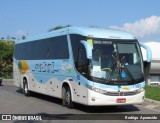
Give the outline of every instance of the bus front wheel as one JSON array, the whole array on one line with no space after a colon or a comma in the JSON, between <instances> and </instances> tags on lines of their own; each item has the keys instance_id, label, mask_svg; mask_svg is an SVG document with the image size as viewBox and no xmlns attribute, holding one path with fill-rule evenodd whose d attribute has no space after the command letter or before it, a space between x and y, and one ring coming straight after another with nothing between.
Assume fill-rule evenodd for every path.
<instances>
[{"instance_id":1,"label":"bus front wheel","mask_svg":"<svg viewBox=\"0 0 160 123\"><path fill-rule=\"evenodd\" d=\"M23 82L23 93L25 96L29 96L30 95L30 91L28 89L28 83L26 79L24 79Z\"/></svg>"},{"instance_id":2,"label":"bus front wheel","mask_svg":"<svg viewBox=\"0 0 160 123\"><path fill-rule=\"evenodd\" d=\"M65 106L66 106L71 109L75 107L74 106L72 100L71 91L69 86L65 87L63 87L62 90L62 105Z\"/></svg>"}]
</instances>

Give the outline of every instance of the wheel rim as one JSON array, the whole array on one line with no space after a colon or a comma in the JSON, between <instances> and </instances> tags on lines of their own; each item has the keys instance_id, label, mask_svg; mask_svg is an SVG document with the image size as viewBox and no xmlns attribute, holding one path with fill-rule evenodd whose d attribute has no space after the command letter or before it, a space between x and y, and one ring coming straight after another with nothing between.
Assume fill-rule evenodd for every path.
<instances>
[{"instance_id":1,"label":"wheel rim","mask_svg":"<svg viewBox=\"0 0 160 123\"><path fill-rule=\"evenodd\" d=\"M25 93L29 92L28 91L28 86L25 82L25 84L24 88L25 86L24 90L25 88Z\"/></svg>"},{"instance_id":2,"label":"wheel rim","mask_svg":"<svg viewBox=\"0 0 160 123\"><path fill-rule=\"evenodd\" d=\"M67 105L69 105L71 100L71 96L69 91L67 91L66 94L66 101Z\"/></svg>"}]
</instances>

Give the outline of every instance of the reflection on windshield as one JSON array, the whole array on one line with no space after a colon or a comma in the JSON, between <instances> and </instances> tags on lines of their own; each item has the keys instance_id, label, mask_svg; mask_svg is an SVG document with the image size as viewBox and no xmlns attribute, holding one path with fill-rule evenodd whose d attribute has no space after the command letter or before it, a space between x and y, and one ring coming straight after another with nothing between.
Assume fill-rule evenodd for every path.
<instances>
[{"instance_id":1,"label":"reflection on windshield","mask_svg":"<svg viewBox=\"0 0 160 123\"><path fill-rule=\"evenodd\" d=\"M121 43L117 42L107 41L94 40L93 43L93 48L92 55L93 57L91 61L92 67L91 65L90 72L91 76L109 81L132 81L143 78L143 74L142 61L140 53L138 48L137 43Z\"/></svg>"}]
</instances>

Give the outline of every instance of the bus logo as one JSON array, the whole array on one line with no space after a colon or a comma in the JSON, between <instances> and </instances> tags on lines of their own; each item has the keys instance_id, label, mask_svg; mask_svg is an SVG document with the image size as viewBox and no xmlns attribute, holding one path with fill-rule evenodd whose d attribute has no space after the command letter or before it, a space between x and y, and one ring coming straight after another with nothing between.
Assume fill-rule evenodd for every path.
<instances>
[{"instance_id":1,"label":"bus logo","mask_svg":"<svg viewBox=\"0 0 160 123\"><path fill-rule=\"evenodd\" d=\"M124 92L119 92L119 96L124 96Z\"/></svg>"},{"instance_id":2,"label":"bus logo","mask_svg":"<svg viewBox=\"0 0 160 123\"><path fill-rule=\"evenodd\" d=\"M18 62L18 66L19 70L20 73L23 74L29 69L28 62L27 64L26 60L22 60Z\"/></svg>"}]
</instances>

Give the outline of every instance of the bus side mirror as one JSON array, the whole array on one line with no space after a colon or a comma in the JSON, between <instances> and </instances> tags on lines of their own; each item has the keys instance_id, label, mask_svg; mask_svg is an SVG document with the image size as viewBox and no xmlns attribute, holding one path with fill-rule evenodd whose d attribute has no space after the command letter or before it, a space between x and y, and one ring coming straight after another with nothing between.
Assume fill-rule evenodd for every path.
<instances>
[{"instance_id":1,"label":"bus side mirror","mask_svg":"<svg viewBox=\"0 0 160 123\"><path fill-rule=\"evenodd\" d=\"M147 78L150 71L151 63L152 57L152 53L151 49L147 46L143 44L140 44L140 46L146 50L146 61L142 61L144 62L144 74L145 80Z\"/></svg>"},{"instance_id":2,"label":"bus side mirror","mask_svg":"<svg viewBox=\"0 0 160 123\"><path fill-rule=\"evenodd\" d=\"M86 52L87 59L92 59L92 48L88 42L87 41L81 40L81 43L84 45Z\"/></svg>"},{"instance_id":3,"label":"bus side mirror","mask_svg":"<svg viewBox=\"0 0 160 123\"><path fill-rule=\"evenodd\" d=\"M152 52L150 48L146 45L142 44L140 44L141 47L145 49L147 54L146 53L147 56L146 57L147 59L146 60L147 62L151 62L152 58Z\"/></svg>"}]
</instances>

